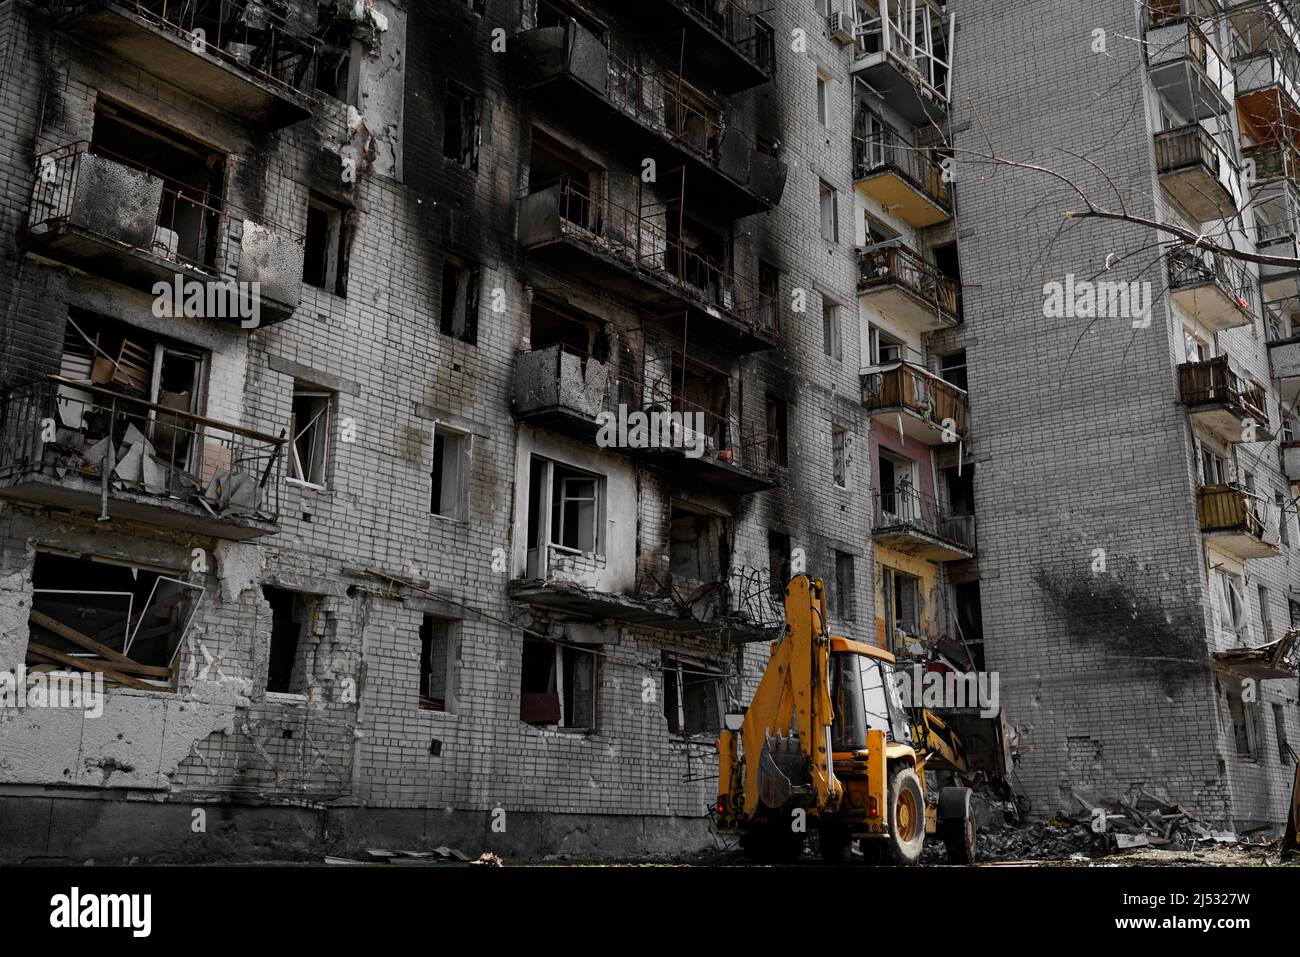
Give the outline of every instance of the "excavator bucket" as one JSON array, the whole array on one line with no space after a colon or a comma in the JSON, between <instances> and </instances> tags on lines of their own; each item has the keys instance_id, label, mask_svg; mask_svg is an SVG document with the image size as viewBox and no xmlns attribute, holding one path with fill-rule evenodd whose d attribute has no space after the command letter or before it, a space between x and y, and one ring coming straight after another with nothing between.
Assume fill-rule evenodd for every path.
<instances>
[{"instance_id":1,"label":"excavator bucket","mask_svg":"<svg viewBox=\"0 0 1300 957\"><path fill-rule=\"evenodd\" d=\"M775 736L766 734L760 757L758 780L760 803L771 810L781 810L790 805L795 799L806 796L810 790L808 782L807 761L800 748L798 734L794 733L787 737L778 731Z\"/></svg>"},{"instance_id":2,"label":"excavator bucket","mask_svg":"<svg viewBox=\"0 0 1300 957\"><path fill-rule=\"evenodd\" d=\"M981 772L994 779L1004 779L1010 772L1012 763L1011 735L1003 710L992 716L984 716L979 708L930 708L931 712L942 720L957 735L964 760L964 773Z\"/></svg>"}]
</instances>

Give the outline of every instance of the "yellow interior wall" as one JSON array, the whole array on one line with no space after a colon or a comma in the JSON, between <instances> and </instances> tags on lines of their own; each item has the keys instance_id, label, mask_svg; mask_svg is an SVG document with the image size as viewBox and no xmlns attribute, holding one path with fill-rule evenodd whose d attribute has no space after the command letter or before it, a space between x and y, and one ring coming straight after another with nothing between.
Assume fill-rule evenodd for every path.
<instances>
[{"instance_id":1,"label":"yellow interior wall","mask_svg":"<svg viewBox=\"0 0 1300 957\"><path fill-rule=\"evenodd\" d=\"M875 641L878 646L886 647L885 597L883 589L884 583L883 566L920 578L920 600L919 617L922 632L927 636L936 635L938 628L937 613L939 605L937 590L938 586L938 567L934 562L913 557L878 544L875 546L874 587L876 615Z\"/></svg>"}]
</instances>

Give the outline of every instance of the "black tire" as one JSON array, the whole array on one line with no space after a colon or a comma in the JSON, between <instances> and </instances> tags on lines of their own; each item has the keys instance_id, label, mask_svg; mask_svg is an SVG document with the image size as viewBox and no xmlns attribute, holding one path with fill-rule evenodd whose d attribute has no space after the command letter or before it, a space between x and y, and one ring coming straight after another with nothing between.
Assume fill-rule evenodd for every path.
<instances>
[{"instance_id":1,"label":"black tire","mask_svg":"<svg viewBox=\"0 0 1300 957\"><path fill-rule=\"evenodd\" d=\"M973 816L968 814L964 819L954 819L940 823L939 831L947 852L948 864L967 865L974 863L976 856L975 824Z\"/></svg>"},{"instance_id":2,"label":"black tire","mask_svg":"<svg viewBox=\"0 0 1300 957\"><path fill-rule=\"evenodd\" d=\"M923 850L926 831L924 794L918 775L911 767L900 765L890 775L888 791L888 813L889 835L883 842L885 862L897 866L910 866L916 864Z\"/></svg>"},{"instance_id":3,"label":"black tire","mask_svg":"<svg viewBox=\"0 0 1300 957\"><path fill-rule=\"evenodd\" d=\"M833 864L841 864L848 863L851 857L850 852L852 844L852 840L848 832L839 828L823 828L819 834L819 847L821 859L826 863Z\"/></svg>"}]
</instances>

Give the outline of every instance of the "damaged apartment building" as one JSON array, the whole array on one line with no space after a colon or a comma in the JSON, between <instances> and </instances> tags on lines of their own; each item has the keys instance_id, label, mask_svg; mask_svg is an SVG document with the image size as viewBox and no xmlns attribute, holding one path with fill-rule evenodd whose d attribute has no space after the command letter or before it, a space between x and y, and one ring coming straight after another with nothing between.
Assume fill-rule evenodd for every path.
<instances>
[{"instance_id":1,"label":"damaged apartment building","mask_svg":"<svg viewBox=\"0 0 1300 957\"><path fill-rule=\"evenodd\" d=\"M1160 426L1170 476L1140 474L1124 442L1150 450L1158 438L1129 424L1121 441L1096 398L1121 367L1122 343L1060 373L1039 363L1066 346L1065 326L1042 327L1037 278L1011 286L1014 262L1048 243L1021 197L961 171L982 103L1016 150L1033 125L1005 116L1000 70L1064 70L1070 62L1026 46L1010 61L999 42L1047 27L978 0L637 0L0 0L0 236L0 671L68 669L105 676L104 710L0 709L0 845L5 859L155 856L194 859L398 844L602 856L684 850L707 844L722 715L746 704L782 624L781 591L803 570L828 581L832 630L965 671L998 670L1007 717L1027 746L1019 772L1037 807L1050 812L1073 785L1118 790L1146 781L1222 817L1274 821L1282 807L1276 750L1299 737L1293 681L1234 711L1211 657L1249 644L1218 625L1208 569L1240 576L1235 599L1268 593L1260 639L1285 620L1292 560L1219 528L1203 545L1189 475L1192 428L1219 435L1231 405ZM1096 607L1128 601L1079 582L1098 546L1148 576L1193 662L1175 689L1121 662L1124 633ZM1142 399L1172 421L1174 369L1151 362ZM1251 471L1260 487L1288 490L1275 456ZM1271 403L1265 351L1255 343L1250 368ZM1119 492L1095 476L1098 462L1131 484ZM1128 703L1100 695L1133 674ZM1159 761L1132 734L1148 719ZM1051 336L1041 355L1024 347L1025 335ZM1224 474L1223 508L1243 500ZM1069 454L1095 465L1060 473Z\"/></svg>"}]
</instances>

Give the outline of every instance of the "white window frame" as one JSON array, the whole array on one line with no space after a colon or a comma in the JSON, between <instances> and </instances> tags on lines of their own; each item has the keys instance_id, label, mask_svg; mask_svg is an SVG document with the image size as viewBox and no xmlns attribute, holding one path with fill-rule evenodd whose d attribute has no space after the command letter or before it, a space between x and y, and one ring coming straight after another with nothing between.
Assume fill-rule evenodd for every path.
<instances>
[{"instance_id":1,"label":"white window frame","mask_svg":"<svg viewBox=\"0 0 1300 957\"><path fill-rule=\"evenodd\" d=\"M289 483L316 489L327 489L329 460L331 451L329 442L335 403L335 394L327 391L295 388L292 395L291 405L290 454L290 475L285 479ZM303 467L298 453L297 440L307 429L300 430L292 409L292 402L300 398L324 399L323 420L317 427L323 437L323 445L320 455L320 481L318 482L303 477ZM312 427L321 417L322 413L317 413L307 427Z\"/></svg>"},{"instance_id":2,"label":"white window frame","mask_svg":"<svg viewBox=\"0 0 1300 957\"><path fill-rule=\"evenodd\" d=\"M450 438L464 445L463 454L458 454L454 468L455 486L455 508L451 515L429 509L430 516L448 521L465 522L469 516L469 488L474 449L473 433L436 421L433 431L433 447L431 454L436 450L436 444L439 434L444 437L442 501L447 497L448 452L446 440ZM432 507L433 481L433 461L429 473L429 500Z\"/></svg>"},{"instance_id":3,"label":"white window frame","mask_svg":"<svg viewBox=\"0 0 1300 957\"><path fill-rule=\"evenodd\" d=\"M666 656L663 668L664 672L671 674L674 684L677 706L677 728L669 727L669 735L680 740L695 737L716 735L717 731L702 731L690 732L686 731L685 710L685 672L689 671L714 678L713 685L716 696L716 706L719 723L726 712L725 677L721 667L686 657L671 654ZM669 690L665 688L664 693L666 702Z\"/></svg>"}]
</instances>

